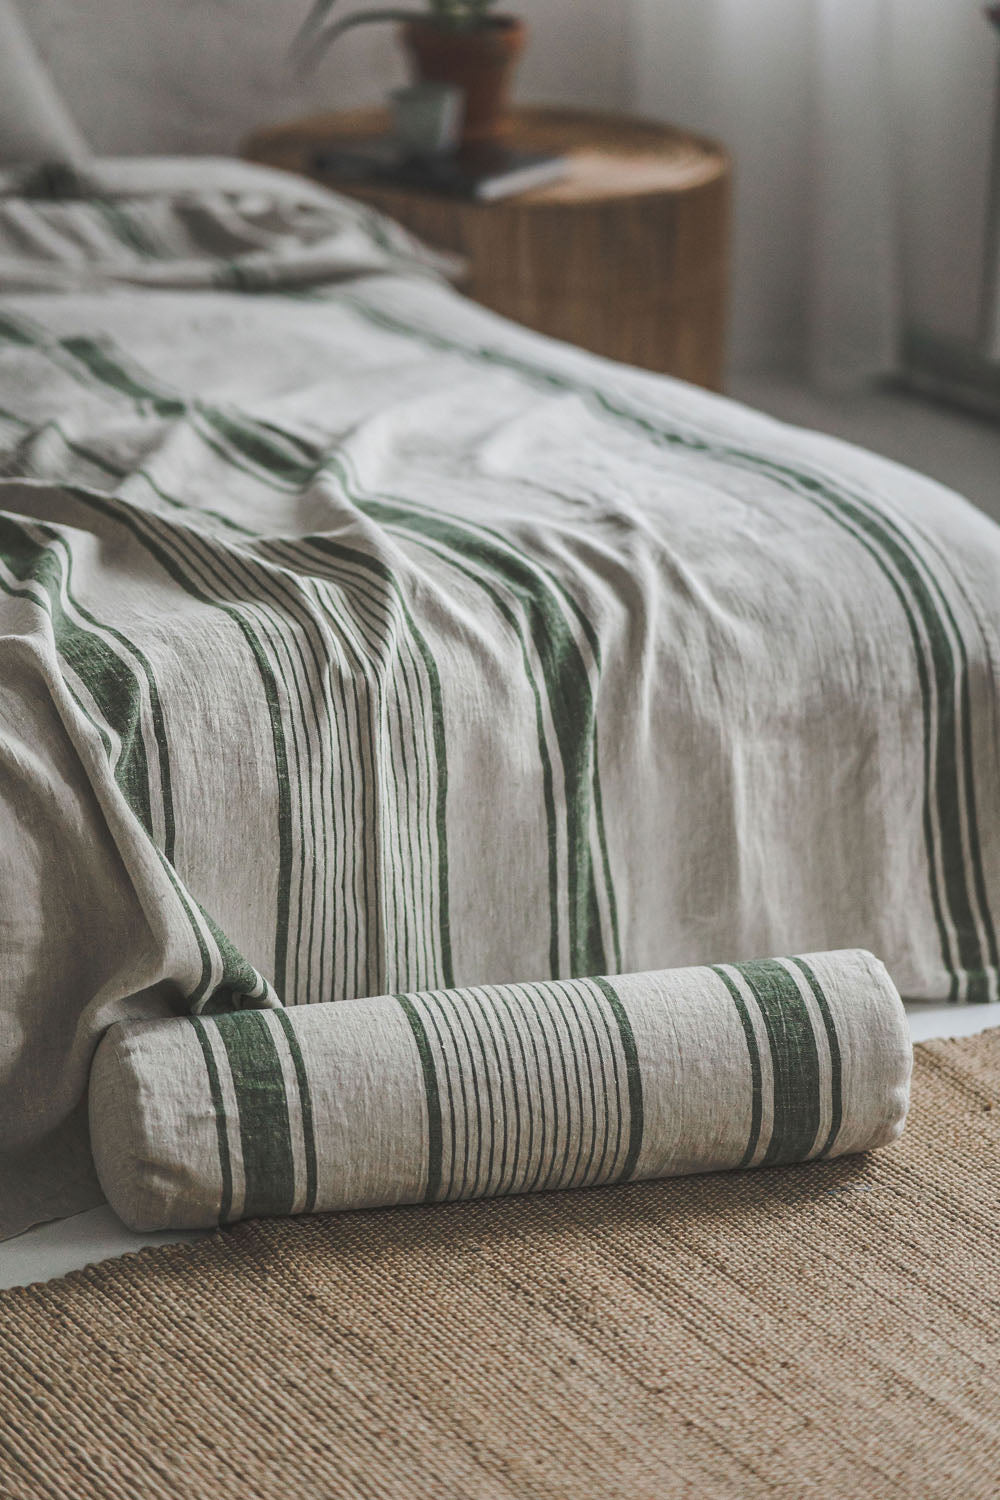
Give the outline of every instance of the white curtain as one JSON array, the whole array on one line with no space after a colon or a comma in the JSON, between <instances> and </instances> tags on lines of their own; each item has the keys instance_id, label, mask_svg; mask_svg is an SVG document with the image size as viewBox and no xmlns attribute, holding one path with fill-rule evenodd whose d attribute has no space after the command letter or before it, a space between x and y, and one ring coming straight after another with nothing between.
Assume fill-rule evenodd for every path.
<instances>
[{"instance_id":1,"label":"white curtain","mask_svg":"<svg viewBox=\"0 0 1000 1500\"><path fill-rule=\"evenodd\" d=\"M987 214L987 235L986 239L987 271L986 293L984 299L984 342L987 356L996 362L1000 362L1000 71L998 71L997 99L994 108L994 124L990 178L990 191ZM1000 31L1000 5L993 8L994 23Z\"/></svg>"},{"instance_id":2,"label":"white curtain","mask_svg":"<svg viewBox=\"0 0 1000 1500\"><path fill-rule=\"evenodd\" d=\"M897 358L900 297L896 141L892 95L892 0L632 0L633 91L637 110L716 135L732 149L736 167L733 362L736 368L767 364L798 365L823 385L844 386L893 368Z\"/></svg>"}]
</instances>

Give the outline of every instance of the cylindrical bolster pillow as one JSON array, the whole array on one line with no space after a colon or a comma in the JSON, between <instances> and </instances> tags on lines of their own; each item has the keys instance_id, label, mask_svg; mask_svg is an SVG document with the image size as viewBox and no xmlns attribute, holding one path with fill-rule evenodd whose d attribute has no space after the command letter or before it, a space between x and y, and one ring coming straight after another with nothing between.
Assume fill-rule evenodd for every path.
<instances>
[{"instance_id":1,"label":"cylindrical bolster pillow","mask_svg":"<svg viewBox=\"0 0 1000 1500\"><path fill-rule=\"evenodd\" d=\"M246 1217L466 1198L797 1161L869 1150L897 1137L906 1116L912 1055L903 1005L882 963L861 951L614 977L525 983L117 1025L101 1041L89 1084L92 1143L100 1180L112 1206L127 1224L138 1230L207 1226Z\"/></svg>"}]
</instances>

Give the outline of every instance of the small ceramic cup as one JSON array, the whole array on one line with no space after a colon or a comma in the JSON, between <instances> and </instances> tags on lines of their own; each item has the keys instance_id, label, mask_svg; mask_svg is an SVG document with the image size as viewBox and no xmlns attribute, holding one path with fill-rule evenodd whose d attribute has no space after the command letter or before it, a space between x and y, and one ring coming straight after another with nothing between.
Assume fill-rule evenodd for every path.
<instances>
[{"instance_id":1,"label":"small ceramic cup","mask_svg":"<svg viewBox=\"0 0 1000 1500\"><path fill-rule=\"evenodd\" d=\"M428 157L446 154L456 150L461 136L464 102L464 92L454 85L438 83L420 83L395 90L390 94L393 134L403 153L409 156Z\"/></svg>"}]
</instances>

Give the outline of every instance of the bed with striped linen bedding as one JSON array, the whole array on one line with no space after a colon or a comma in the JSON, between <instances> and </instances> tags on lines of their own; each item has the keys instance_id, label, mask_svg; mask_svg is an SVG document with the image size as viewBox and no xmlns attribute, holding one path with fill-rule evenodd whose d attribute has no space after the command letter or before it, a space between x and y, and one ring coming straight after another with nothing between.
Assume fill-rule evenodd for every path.
<instances>
[{"instance_id":1,"label":"bed with striped linen bedding","mask_svg":"<svg viewBox=\"0 0 1000 1500\"><path fill-rule=\"evenodd\" d=\"M499 983L622 973L848 947L877 952L907 997L975 1001L997 998L999 531L955 494L867 453L780 425L715 396L548 341L478 309L446 283L447 265L369 211L286 176L234 163L96 163L85 176L46 172L0 184L0 752L0 1235L99 1200L85 1122L87 1072L98 1040L114 1022Z\"/></svg>"}]
</instances>

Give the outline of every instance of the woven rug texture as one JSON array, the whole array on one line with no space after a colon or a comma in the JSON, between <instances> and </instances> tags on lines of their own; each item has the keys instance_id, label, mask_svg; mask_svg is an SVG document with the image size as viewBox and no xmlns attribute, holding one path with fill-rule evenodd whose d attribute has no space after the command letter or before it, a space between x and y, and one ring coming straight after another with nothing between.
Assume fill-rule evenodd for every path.
<instances>
[{"instance_id":1,"label":"woven rug texture","mask_svg":"<svg viewBox=\"0 0 1000 1500\"><path fill-rule=\"evenodd\" d=\"M321 1500L348 1497L455 1500L800 1496L975 1500L1000 1495L1000 1032L917 1047L912 1119L901 1141L869 1158L503 1200L240 1224L195 1244L144 1251L51 1282L0 1294L0 1494L7 1500L217 1500Z\"/></svg>"}]
</instances>

